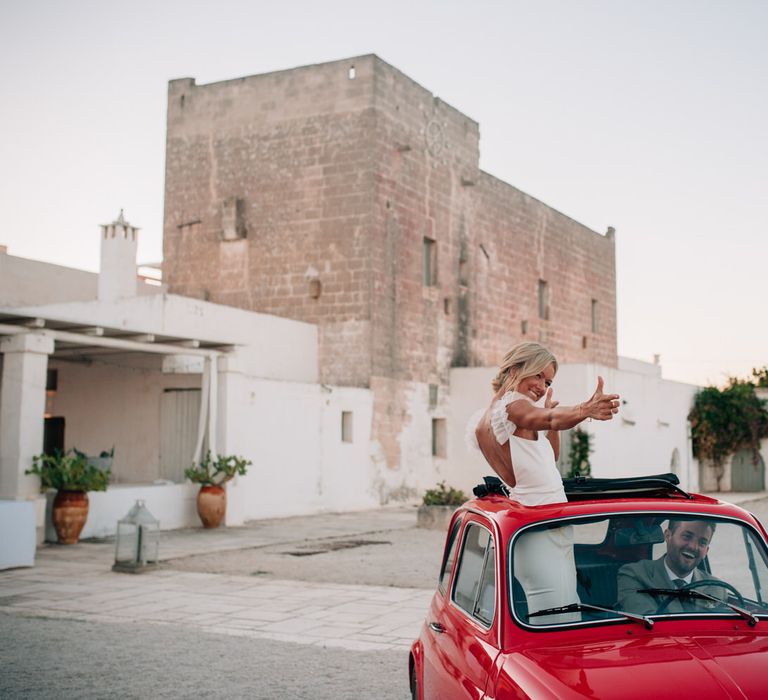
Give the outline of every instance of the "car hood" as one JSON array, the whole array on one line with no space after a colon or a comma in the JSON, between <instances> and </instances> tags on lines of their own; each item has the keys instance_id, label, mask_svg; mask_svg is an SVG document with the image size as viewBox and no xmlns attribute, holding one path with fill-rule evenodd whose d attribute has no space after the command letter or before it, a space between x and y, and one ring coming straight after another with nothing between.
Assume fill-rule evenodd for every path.
<instances>
[{"instance_id":1,"label":"car hood","mask_svg":"<svg viewBox=\"0 0 768 700\"><path fill-rule=\"evenodd\" d=\"M648 634L616 641L528 647L509 654L504 661L505 675L532 698L557 698L561 700L575 700L581 698L620 699L675 698L721 699L765 697L768 693L764 668L768 667L768 635L755 633L708 635L664 636L652 632Z\"/></svg>"}]
</instances>

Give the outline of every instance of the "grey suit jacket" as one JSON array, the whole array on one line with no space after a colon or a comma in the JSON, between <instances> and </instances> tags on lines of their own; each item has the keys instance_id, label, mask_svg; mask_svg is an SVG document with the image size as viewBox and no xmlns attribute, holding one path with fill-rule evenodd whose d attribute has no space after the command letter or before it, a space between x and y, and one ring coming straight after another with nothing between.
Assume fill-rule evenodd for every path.
<instances>
[{"instance_id":1,"label":"grey suit jacket","mask_svg":"<svg viewBox=\"0 0 768 700\"><path fill-rule=\"evenodd\" d=\"M665 595L654 596L636 591L646 588L658 588L669 589L674 588L664 565L664 557L654 560L644 560L624 565L619 570L617 579L618 593L617 609L640 614L653 614L666 599ZM687 603L687 609L683 605L683 599L674 598L668 605L667 612L672 613L692 612L692 608L703 612L712 608L714 603L702 600L694 600ZM728 592L718 586L708 586L696 590L723 599ZM691 581L711 580L718 581L718 579L695 568Z\"/></svg>"}]
</instances>

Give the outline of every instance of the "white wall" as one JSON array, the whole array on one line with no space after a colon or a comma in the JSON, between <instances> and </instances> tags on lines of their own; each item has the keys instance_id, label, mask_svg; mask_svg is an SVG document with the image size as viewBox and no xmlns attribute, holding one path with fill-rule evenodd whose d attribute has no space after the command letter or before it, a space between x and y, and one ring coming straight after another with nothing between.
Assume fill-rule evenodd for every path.
<instances>
[{"instance_id":1,"label":"white wall","mask_svg":"<svg viewBox=\"0 0 768 700\"><path fill-rule=\"evenodd\" d=\"M694 491L698 489L698 467L690 454L690 442L687 436L687 415L698 387L662 379L659 366L620 358L619 369L583 364L561 365L554 383L554 397L564 405L577 404L589 398L595 390L598 374L604 377L606 392L620 394L624 402L617 417L607 422L585 422L580 425L593 436L594 451L590 458L593 477L619 477L670 472L673 452L677 448L679 456L678 476L683 487ZM450 371L451 405L449 425L449 484L466 489L480 482L482 476L493 473L480 454L466 450L464 439L468 419L475 410L486 407L492 396L490 385L497 368L457 368Z\"/></svg>"},{"instance_id":2,"label":"white wall","mask_svg":"<svg viewBox=\"0 0 768 700\"><path fill-rule=\"evenodd\" d=\"M344 387L322 387L320 389L321 415L321 471L319 483L321 506L324 510L341 511L375 507L379 505L379 495L375 488L375 467L370 453L373 403L373 393L367 389ZM342 410L352 412L352 442L342 442L341 437Z\"/></svg>"},{"instance_id":3,"label":"white wall","mask_svg":"<svg viewBox=\"0 0 768 700\"><path fill-rule=\"evenodd\" d=\"M0 306L8 307L12 306L33 305L48 303L52 300L91 300L96 298L98 274L11 255L0 251Z\"/></svg>"},{"instance_id":4,"label":"white wall","mask_svg":"<svg viewBox=\"0 0 768 700\"><path fill-rule=\"evenodd\" d=\"M115 536L118 520L124 517L138 500L144 500L147 508L160 523L160 529L165 530L200 526L200 521L196 511L196 497L198 488L192 483L155 485L151 484L137 485L111 485L106 492L88 492L89 511L86 523L81 534L81 538ZM55 492L48 492L47 497L45 540L53 542L57 540L51 517L51 510Z\"/></svg>"},{"instance_id":5,"label":"white wall","mask_svg":"<svg viewBox=\"0 0 768 700\"><path fill-rule=\"evenodd\" d=\"M375 439L371 444L371 452L374 465L374 488L378 495L380 504L395 502L419 502L424 491L446 478L447 458L432 455L432 419L447 419L451 399L441 386L439 390L436 405L430 406L429 384L417 382L397 382L397 404L392 404L391 409L401 413L402 422L398 426L397 440L399 451L397 458L398 467L393 468L388 465L384 447ZM388 379L376 385L379 397L386 396ZM399 402L401 390L403 401ZM395 460L390 454L390 463Z\"/></svg>"},{"instance_id":6,"label":"white wall","mask_svg":"<svg viewBox=\"0 0 768 700\"><path fill-rule=\"evenodd\" d=\"M96 300L99 274L86 271L10 255L0 250L0 307L22 307L74 301L87 301ZM162 292L162 287L136 279L134 292L138 295L153 295Z\"/></svg>"},{"instance_id":7,"label":"white wall","mask_svg":"<svg viewBox=\"0 0 768 700\"><path fill-rule=\"evenodd\" d=\"M331 511L359 510L379 505L374 466L370 452L372 394L368 389L342 388L258 378L241 373L225 362L218 376L218 453L243 455L254 463L245 477L237 477L228 484L227 525L236 525L255 519ZM118 480L105 491L89 493L90 513L82 537L95 537L114 534L117 522L140 497L165 529L199 526L194 503L198 487L192 484L151 484L157 474L159 442L159 404L163 386L199 386L200 375L166 375L144 369L98 365L87 366L58 363L60 371L55 413L67 417L66 444L93 454L114 444L116 448L113 470ZM353 442L341 442L341 411L353 412ZM47 538L55 540L48 514Z\"/></svg>"},{"instance_id":8,"label":"white wall","mask_svg":"<svg viewBox=\"0 0 768 700\"><path fill-rule=\"evenodd\" d=\"M151 483L158 478L160 439L160 400L164 388L185 387L200 387L200 375L164 375L160 371L133 367L124 359L122 365L115 355L110 357L112 364L96 361L91 365L50 360L49 367L58 369L58 391L48 402L47 413L65 418L65 449L77 448L93 456L114 446L113 479L114 483ZM152 356L158 364L161 356Z\"/></svg>"},{"instance_id":9,"label":"white wall","mask_svg":"<svg viewBox=\"0 0 768 700\"><path fill-rule=\"evenodd\" d=\"M246 456L254 462L245 477L236 477L228 486L227 525L239 524L252 519L286 516L324 511L363 509L377 505L379 501L371 488L372 463L369 455L372 397L370 390L333 387L262 379L228 370L220 374L220 413L228 416L219 437L219 451ZM341 410L353 411L353 443L341 443Z\"/></svg>"},{"instance_id":10,"label":"white wall","mask_svg":"<svg viewBox=\"0 0 768 700\"><path fill-rule=\"evenodd\" d=\"M646 475L673 471L671 464L674 449L678 450L679 462L677 473L683 488L694 491L698 490L698 464L692 459L687 420L697 386L662 379L660 366L620 358L619 369L593 365L564 365L556 378L559 398L566 404L578 403L591 396L595 388L598 374L604 377L606 392L620 394L622 403L619 415L609 422L594 421L583 423L582 427L594 436L595 452L591 455L592 473L595 477Z\"/></svg>"},{"instance_id":11,"label":"white wall","mask_svg":"<svg viewBox=\"0 0 768 700\"><path fill-rule=\"evenodd\" d=\"M318 382L318 333L316 325L164 293L154 295L106 301L75 302L13 308L13 313L59 320L84 326L99 326L139 333L195 339L201 341L242 346L235 351L241 356L244 369L253 375L295 381Z\"/></svg>"},{"instance_id":12,"label":"white wall","mask_svg":"<svg viewBox=\"0 0 768 700\"><path fill-rule=\"evenodd\" d=\"M477 368L455 368L450 370L450 405L448 415L448 458L443 470L443 475L449 485L463 490L470 496L472 487L482 482L482 476L495 474L478 450L468 450L465 440L468 422L473 413L489 404L493 395L490 383L499 370L493 367L479 367Z\"/></svg>"},{"instance_id":13,"label":"white wall","mask_svg":"<svg viewBox=\"0 0 768 700\"><path fill-rule=\"evenodd\" d=\"M365 389L326 387L318 384L318 341L317 326L160 293L156 297L69 303L30 308L14 308L14 312L85 325L118 328L129 332L198 339L236 347L219 359L218 453L243 455L254 462L248 474L229 483L228 525L252 519L333 510L369 508L379 503L371 445L372 393ZM92 493L90 514L83 537L109 534L137 498L143 497L164 528L196 525L193 500L198 488L189 484L165 485L151 483L158 477L160 441L160 400L164 388L201 387L200 373L165 374L161 370L165 356L144 352L99 354L98 349L89 357L72 356L70 361L52 360L50 366L59 370L58 391L48 398L47 415L65 416L65 448L76 447L92 455L115 445L114 482L105 493ZM341 443L341 410L353 411L353 443Z\"/></svg>"}]
</instances>

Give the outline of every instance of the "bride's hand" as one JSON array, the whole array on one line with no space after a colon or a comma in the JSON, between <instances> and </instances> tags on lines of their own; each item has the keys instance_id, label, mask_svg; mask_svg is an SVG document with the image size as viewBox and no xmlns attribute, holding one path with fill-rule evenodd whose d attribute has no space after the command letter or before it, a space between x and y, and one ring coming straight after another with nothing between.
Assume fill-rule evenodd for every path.
<instances>
[{"instance_id":1,"label":"bride's hand","mask_svg":"<svg viewBox=\"0 0 768 700\"><path fill-rule=\"evenodd\" d=\"M546 408L554 408L559 405L560 401L552 400L553 389L549 388L546 394L544 406Z\"/></svg>"},{"instance_id":2,"label":"bride's hand","mask_svg":"<svg viewBox=\"0 0 768 700\"><path fill-rule=\"evenodd\" d=\"M603 421L612 419L614 414L618 413L620 403L618 394L603 394L603 387L604 385L602 376L598 376L596 391L590 399L581 405L585 417Z\"/></svg>"}]
</instances>

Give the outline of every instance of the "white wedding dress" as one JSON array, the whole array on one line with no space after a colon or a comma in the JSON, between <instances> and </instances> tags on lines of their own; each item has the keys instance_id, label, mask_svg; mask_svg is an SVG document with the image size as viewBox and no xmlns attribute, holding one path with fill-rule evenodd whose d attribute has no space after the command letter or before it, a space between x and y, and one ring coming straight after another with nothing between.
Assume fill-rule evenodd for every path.
<instances>
[{"instance_id":1,"label":"white wedding dress","mask_svg":"<svg viewBox=\"0 0 768 700\"><path fill-rule=\"evenodd\" d=\"M520 536L514 547L514 574L525 591L530 612L579 602L577 591L572 527L560 527L552 529L529 531ZM516 426L508 419L507 408L509 403L521 399L533 403L529 397L517 392L508 392L492 405L490 416L491 428L498 443L502 445L508 442L516 482L514 487L508 486L512 499L527 507L567 502L551 443L539 432L535 441L515 436ZM564 614L532 619L532 624L558 624L581 620L580 614ZM480 449L474 432L485 411L480 411L471 417L467 432L467 441L470 446Z\"/></svg>"}]
</instances>

